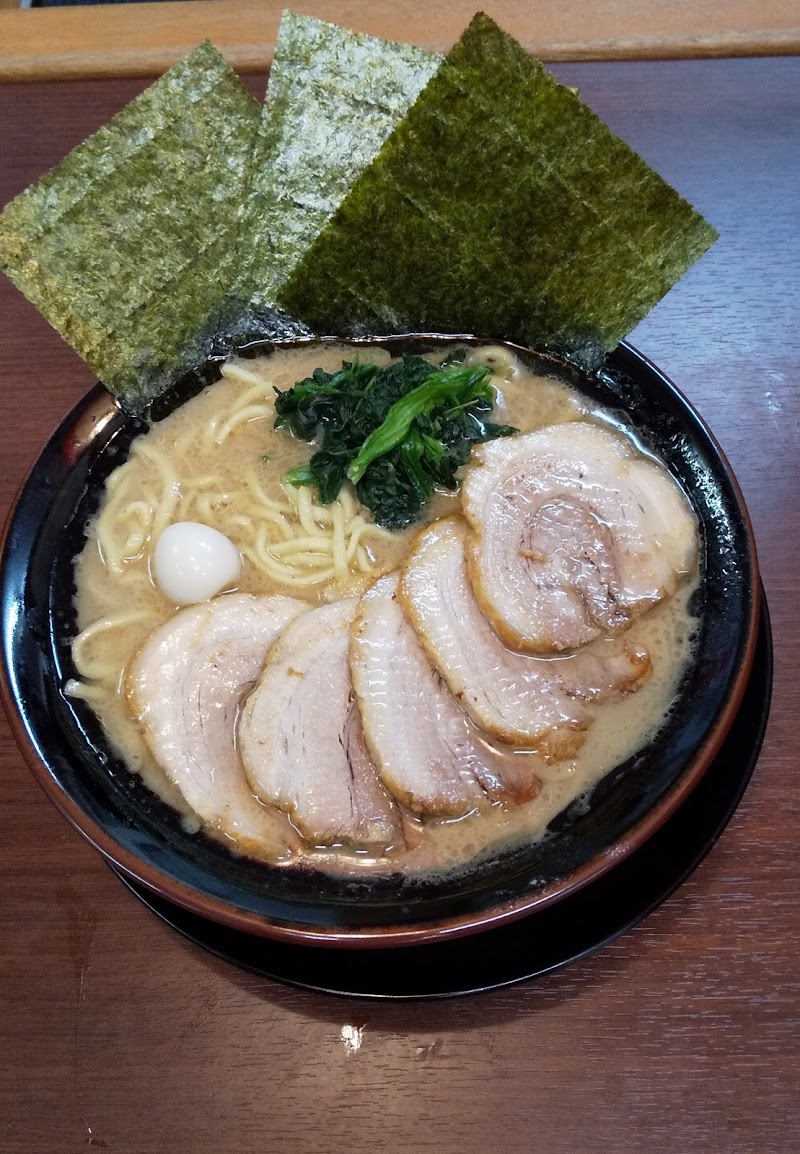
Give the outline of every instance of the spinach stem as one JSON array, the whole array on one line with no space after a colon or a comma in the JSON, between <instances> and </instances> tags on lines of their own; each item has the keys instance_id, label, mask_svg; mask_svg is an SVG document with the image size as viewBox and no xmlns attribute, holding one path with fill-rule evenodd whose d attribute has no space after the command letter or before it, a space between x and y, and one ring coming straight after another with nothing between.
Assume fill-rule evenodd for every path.
<instances>
[{"instance_id":1,"label":"spinach stem","mask_svg":"<svg viewBox=\"0 0 800 1154\"><path fill-rule=\"evenodd\" d=\"M459 366L440 370L392 405L381 425L370 433L347 470L347 477L354 484L358 483L371 463L376 459L390 452L405 440L416 417L429 415L433 408L447 398L452 397L455 412L478 399L491 400L491 390L486 382L489 372L488 366L476 366L465 368Z\"/></svg>"}]
</instances>

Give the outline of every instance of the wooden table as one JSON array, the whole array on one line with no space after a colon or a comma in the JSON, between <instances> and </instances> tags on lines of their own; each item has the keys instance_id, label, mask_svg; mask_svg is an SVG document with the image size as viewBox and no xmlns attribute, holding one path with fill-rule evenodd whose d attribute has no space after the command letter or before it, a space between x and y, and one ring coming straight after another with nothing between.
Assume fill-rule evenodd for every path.
<instances>
[{"instance_id":1,"label":"wooden table","mask_svg":"<svg viewBox=\"0 0 800 1154\"><path fill-rule=\"evenodd\" d=\"M185 0L181 2L65 7L19 11L2 10L18 0L0 0L0 82L49 78L148 75L162 72L204 38L212 39L239 71L260 71L271 58L285 0ZM669 0L604 0L600 3L583 0L493 0L488 12L541 59L556 61L675 58L800 53L800 14L796 0ZM372 0L367 4L354 4L344 0L304 0L298 11L386 38L414 42L435 51L446 50L480 5L474 0L447 0L446 4L432 5L416 0Z\"/></svg>"},{"instance_id":2,"label":"wooden table","mask_svg":"<svg viewBox=\"0 0 800 1154\"><path fill-rule=\"evenodd\" d=\"M800 1150L800 857L798 853L800 624L798 461L800 457L800 274L800 61L788 58L562 65L556 71L718 226L722 239L633 334L633 341L671 375L709 421L738 475L754 521L776 641L776 685L766 742L749 790L720 841L686 884L640 926L590 958L541 980L457 1001L402 1003L351 1001L283 986L218 961L171 931L130 895L93 850L60 818L33 782L4 722L0 734L0 889L4 921L0 941L0 1149L7 1154L66 1154L94 1147L122 1154L413 1151L569 1154L625 1152L768 1154ZM0 423L2 511L61 414L92 384L89 372L4 279L0 284L0 338L5 418ZM0 86L0 203L22 189L143 87L131 79Z\"/></svg>"}]
</instances>

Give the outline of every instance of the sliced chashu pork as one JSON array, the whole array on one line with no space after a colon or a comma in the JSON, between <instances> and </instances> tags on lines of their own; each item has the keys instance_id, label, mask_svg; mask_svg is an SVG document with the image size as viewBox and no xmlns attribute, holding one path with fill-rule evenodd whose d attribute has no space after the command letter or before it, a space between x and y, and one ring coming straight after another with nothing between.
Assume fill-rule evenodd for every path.
<instances>
[{"instance_id":1,"label":"sliced chashu pork","mask_svg":"<svg viewBox=\"0 0 800 1154\"><path fill-rule=\"evenodd\" d=\"M681 490L662 466L641 454L622 436L590 422L573 422L545 427L527 435L490 442L476 448L462 485L462 507L472 530L467 547L469 573L479 604L502 639L513 647L537 654L579 647L603 634L619 631L654 604L671 594L698 563L698 534L696 520Z\"/></svg>"},{"instance_id":2,"label":"sliced chashu pork","mask_svg":"<svg viewBox=\"0 0 800 1154\"><path fill-rule=\"evenodd\" d=\"M494 749L472 723L428 659L403 612L398 595L398 574L382 577L361 597L352 636L350 662L367 745L384 783L396 798L422 816L460 816L496 800L526 801L539 793L541 761L533 755Z\"/></svg>"},{"instance_id":3,"label":"sliced chashu pork","mask_svg":"<svg viewBox=\"0 0 800 1154\"><path fill-rule=\"evenodd\" d=\"M181 610L155 630L134 659L125 682L130 710L139 722L154 757L207 828L216 831L243 853L267 860L281 858L300 841L285 816L260 804L250 790L235 745L235 726L242 699L256 681L270 647L286 624L309 609L305 603L283 596L260 597L243 594L230 594Z\"/></svg>"},{"instance_id":4,"label":"sliced chashu pork","mask_svg":"<svg viewBox=\"0 0 800 1154\"><path fill-rule=\"evenodd\" d=\"M506 743L533 749L549 760L574 756L584 741L594 713L583 700L599 700L631 690L650 671L650 659L645 649L616 641L600 642L601 650L584 649L565 657L537 657L508 650L482 614L467 575L464 548L467 526L461 518L450 517L433 523L417 535L401 574L400 600L427 654L453 694L480 727Z\"/></svg>"},{"instance_id":5,"label":"sliced chashu pork","mask_svg":"<svg viewBox=\"0 0 800 1154\"><path fill-rule=\"evenodd\" d=\"M348 655L350 631L358 599L348 598L311 610L288 627L270 653L258 684L243 708L238 727L239 750L250 784L259 797L284 809L306 838L321 846L345 842L360 848L386 850L403 844L402 822L398 810L382 785L365 747L350 678Z\"/></svg>"}]
</instances>

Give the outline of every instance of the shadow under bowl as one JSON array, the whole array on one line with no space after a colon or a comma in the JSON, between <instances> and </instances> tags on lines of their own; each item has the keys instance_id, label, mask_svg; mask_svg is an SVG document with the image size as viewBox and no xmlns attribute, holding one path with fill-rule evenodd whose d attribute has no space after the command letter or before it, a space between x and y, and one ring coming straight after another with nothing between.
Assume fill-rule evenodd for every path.
<instances>
[{"instance_id":1,"label":"shadow under bowl","mask_svg":"<svg viewBox=\"0 0 800 1154\"><path fill-rule=\"evenodd\" d=\"M494 927L561 900L605 873L646 841L673 814L701 780L728 732L747 686L758 635L760 587L752 528L738 485L718 445L693 408L664 375L635 349L623 343L592 376L548 356L511 346L530 366L561 378L595 403L613 411L667 466L692 501L701 527L702 574L697 595L698 641L671 712L655 739L597 783L587 804L570 806L552 823L546 840L496 850L448 878L423 876L342 879L308 869L274 868L234 855L208 836L186 832L179 816L131 773L113 750L92 711L83 702L64 696L63 685L73 675L69 642L75 634L73 560L82 547L86 523L97 508L105 477L124 460L135 436L147 427L146 420L124 415L99 384L66 417L40 455L23 487L7 524L0 577L3 630L3 694L15 734L37 780L65 816L113 865L157 894L201 916L246 933L315 945L382 947L441 940ZM377 343L393 353L424 352L455 342L498 344L466 337L420 335L342 342L357 347ZM219 376L219 365L212 362L155 403L150 416L157 419ZM241 351L252 356L280 347L260 342Z\"/></svg>"}]
</instances>

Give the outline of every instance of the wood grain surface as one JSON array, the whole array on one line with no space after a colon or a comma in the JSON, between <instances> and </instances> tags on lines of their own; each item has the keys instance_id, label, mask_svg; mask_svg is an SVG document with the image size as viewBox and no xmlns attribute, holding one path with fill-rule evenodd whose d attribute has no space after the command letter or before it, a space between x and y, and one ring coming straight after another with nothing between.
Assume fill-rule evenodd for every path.
<instances>
[{"instance_id":1,"label":"wood grain surface","mask_svg":"<svg viewBox=\"0 0 800 1154\"><path fill-rule=\"evenodd\" d=\"M756 773L730 826L693 876L643 924L597 954L545 979L460 1000L403 1004L350 1001L282 986L215 960L171 931L130 895L97 855L50 806L29 774L4 721L0 727L0 904L0 1149L6 1154L73 1154L95 1148L126 1154L279 1154L489 1150L507 1154L650 1154L768 1154L800 1150L800 883L799 826L800 538L800 356L797 343L800 255L800 60L778 59L570 65L556 71L718 227L722 238L637 330L632 340L673 378L709 422L737 473L753 518L776 640L776 682L770 726ZM4 279L0 283L3 419L0 423L0 508L5 512L36 453L64 412L93 382L87 369ZM22 189L143 88L139 80L13 85L0 88L0 204Z\"/></svg>"},{"instance_id":2,"label":"wood grain surface","mask_svg":"<svg viewBox=\"0 0 800 1154\"><path fill-rule=\"evenodd\" d=\"M0 82L70 77L143 76L164 70L204 38L212 39L239 71L262 71L270 64L284 0L187 0L183 2L65 7L20 11L0 11ZM488 12L542 59L554 61L667 58L800 53L800 15L796 0L676 0L666 4L656 0L528 0L493 0ZM384 37L413 42L438 51L448 48L479 6L475 0L451 0L445 5L430 5L418 0L371 0L368 5L342 0L308 0L299 7L302 12Z\"/></svg>"}]
</instances>

